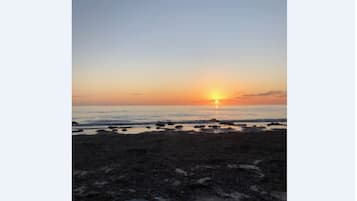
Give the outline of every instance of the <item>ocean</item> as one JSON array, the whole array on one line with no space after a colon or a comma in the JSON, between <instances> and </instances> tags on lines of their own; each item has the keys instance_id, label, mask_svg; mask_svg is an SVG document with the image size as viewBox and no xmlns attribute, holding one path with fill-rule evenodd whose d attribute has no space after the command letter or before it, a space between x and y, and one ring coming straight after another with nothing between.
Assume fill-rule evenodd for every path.
<instances>
[{"instance_id":1,"label":"ocean","mask_svg":"<svg viewBox=\"0 0 357 201\"><path fill-rule=\"evenodd\" d=\"M286 105L265 105L243 106L217 106L211 105L213 106L73 106L72 111L72 120L79 123L79 125L73 126L73 134L95 134L97 129L104 129L110 126L125 126L130 128L126 129L125 133L139 133L147 130L146 126L150 126L155 127L155 123L160 122L165 122L169 121L184 125L183 130L194 130L194 124L208 124L212 123L212 119L236 122L237 123L244 123L250 125L264 125L270 122L281 122L286 128L286 121L287 109ZM77 133L78 129L82 129L83 131Z\"/></svg>"}]
</instances>

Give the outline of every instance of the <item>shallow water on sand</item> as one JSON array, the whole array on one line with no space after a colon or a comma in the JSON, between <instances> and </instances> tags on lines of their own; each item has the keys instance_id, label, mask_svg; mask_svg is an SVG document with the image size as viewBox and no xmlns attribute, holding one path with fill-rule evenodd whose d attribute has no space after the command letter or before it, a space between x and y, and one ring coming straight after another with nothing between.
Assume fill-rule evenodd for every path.
<instances>
[{"instance_id":1,"label":"shallow water on sand","mask_svg":"<svg viewBox=\"0 0 357 201\"><path fill-rule=\"evenodd\" d=\"M195 125L205 125L207 130L210 126L218 124L215 122L210 122L211 119L230 121L247 124L247 126L265 126L270 122L282 122L286 129L286 105L260 105L256 106L172 106L74 106L72 114L73 116L72 120L78 122L80 125L73 126L73 130L83 129L86 132L73 132L73 134L96 134L96 130L101 129L105 129L112 124L119 127L126 126L131 126L124 131L120 127L117 132L130 134L135 133L139 133L147 131L153 131L168 129L175 129L176 124L183 125L182 131L200 131L202 128L195 128ZM238 131L242 130L241 126L218 125L222 128L214 131L219 132L225 129L231 128ZM160 121L167 122L175 122L175 125L166 125L165 128L156 128L155 123ZM266 129L281 128L281 126L271 126ZM145 127L150 126L150 129Z\"/></svg>"}]
</instances>

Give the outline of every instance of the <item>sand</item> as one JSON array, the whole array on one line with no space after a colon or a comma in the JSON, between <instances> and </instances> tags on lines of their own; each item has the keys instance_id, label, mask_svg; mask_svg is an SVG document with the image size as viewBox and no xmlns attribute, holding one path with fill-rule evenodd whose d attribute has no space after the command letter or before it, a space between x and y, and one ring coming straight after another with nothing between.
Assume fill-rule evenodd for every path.
<instances>
[{"instance_id":1,"label":"sand","mask_svg":"<svg viewBox=\"0 0 357 201\"><path fill-rule=\"evenodd\" d=\"M151 132L135 135L73 135L73 200L99 201L114 200L132 201L147 200L167 201L216 200L234 200L261 201L286 200L286 130L243 133L236 132L220 134L212 134L202 133L190 134L184 131L173 131Z\"/></svg>"}]
</instances>

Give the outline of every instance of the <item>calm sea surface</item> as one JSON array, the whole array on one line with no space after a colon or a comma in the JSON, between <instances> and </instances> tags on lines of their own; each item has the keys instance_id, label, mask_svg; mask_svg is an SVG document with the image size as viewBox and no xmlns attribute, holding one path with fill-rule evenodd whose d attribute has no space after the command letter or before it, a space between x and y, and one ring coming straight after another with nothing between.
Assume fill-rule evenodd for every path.
<instances>
[{"instance_id":1,"label":"calm sea surface","mask_svg":"<svg viewBox=\"0 0 357 201\"><path fill-rule=\"evenodd\" d=\"M106 127L109 125L117 125L122 126L129 125L135 128L142 128L146 125L154 124L159 121L170 121L185 124L193 124L198 122L205 123L210 119L225 120L230 120L239 122L252 123L258 124L264 122L268 122L276 120L278 122L286 122L286 105L261 105L257 106L185 106L73 106L72 119L80 124L79 126L74 126L76 127L97 129ZM144 131L142 130L129 129L138 132Z\"/></svg>"},{"instance_id":2,"label":"calm sea surface","mask_svg":"<svg viewBox=\"0 0 357 201\"><path fill-rule=\"evenodd\" d=\"M102 124L130 124L161 121L173 121L177 122L184 121L209 120L214 118L220 120L249 120L272 119L286 119L286 105L270 105L268 106L221 106L217 107L213 106L73 106L73 121L83 124L101 125Z\"/></svg>"}]
</instances>

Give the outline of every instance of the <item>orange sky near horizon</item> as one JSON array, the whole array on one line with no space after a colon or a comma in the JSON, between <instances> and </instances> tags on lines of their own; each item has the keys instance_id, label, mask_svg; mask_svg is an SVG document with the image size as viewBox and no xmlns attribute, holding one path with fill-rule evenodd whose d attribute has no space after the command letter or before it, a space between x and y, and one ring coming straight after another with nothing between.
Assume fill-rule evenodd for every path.
<instances>
[{"instance_id":1,"label":"orange sky near horizon","mask_svg":"<svg viewBox=\"0 0 357 201\"><path fill-rule=\"evenodd\" d=\"M279 87L284 85L285 80L275 79L273 75L271 79L267 77L258 79L261 81L244 79L227 72L216 72L212 71L211 73L200 73L190 78L191 71L178 77L169 77L165 79L159 78L160 74L151 73L144 75L137 72L137 76L132 76L133 80L121 79L120 73L112 72L112 75L102 75L108 78L102 78L97 73L93 77L87 74L88 79L83 79L73 80L73 105L209 105L214 104L214 100L219 100L219 105L249 105L272 104L286 104L287 100L285 87ZM251 76L241 73L245 78Z\"/></svg>"},{"instance_id":2,"label":"orange sky near horizon","mask_svg":"<svg viewBox=\"0 0 357 201\"><path fill-rule=\"evenodd\" d=\"M144 99L146 100L140 99L142 100L132 98L128 98L120 96L115 96L110 99L107 98L109 97L101 98L102 97L87 98L83 101L80 100L80 98L73 96L73 105L77 106L82 105L215 105L215 100L219 100L219 105L223 106L226 105L276 105L274 104L283 105L287 105L287 96L282 97L278 96L274 97L244 97L233 99L204 99L194 98L190 99L182 98L177 98L173 97L171 98L165 97L161 99L149 98ZM125 99L125 101L122 100Z\"/></svg>"}]
</instances>

